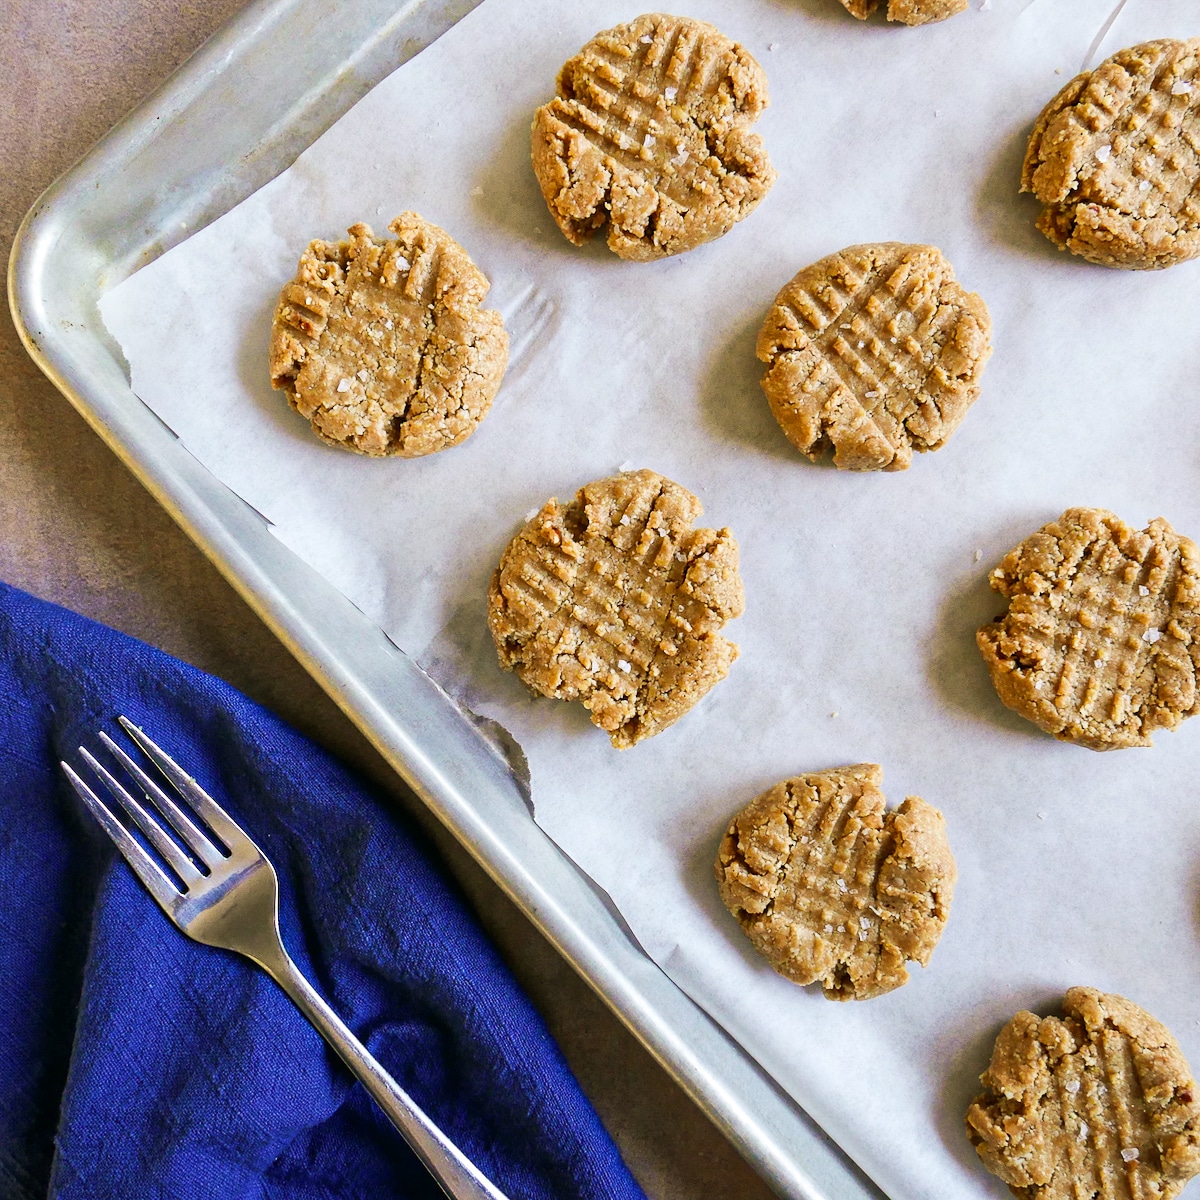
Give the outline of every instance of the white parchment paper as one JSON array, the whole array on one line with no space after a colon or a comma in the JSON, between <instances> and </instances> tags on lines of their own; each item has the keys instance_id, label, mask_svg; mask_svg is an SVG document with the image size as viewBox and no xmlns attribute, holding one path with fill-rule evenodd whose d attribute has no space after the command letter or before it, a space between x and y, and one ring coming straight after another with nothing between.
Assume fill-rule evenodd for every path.
<instances>
[{"instance_id":1,"label":"white parchment paper","mask_svg":"<svg viewBox=\"0 0 1200 1200\"><path fill-rule=\"evenodd\" d=\"M528 754L538 823L611 895L647 951L796 1097L895 1200L1008 1195L976 1162L961 1125L999 1025L1020 1007L1047 1008L1075 983L1124 993L1168 1023L1200 1066L1200 805L1196 799L1200 720L1159 738L1155 749L1101 755L1055 742L999 705L973 643L974 629L1004 607L987 589L986 573L1014 543L1071 505L1106 506L1139 526L1158 514L1200 537L1200 417L1196 410L1200 263L1152 274L1103 270L1057 252L1032 226L1039 206L1016 193L1024 144L1039 109L1075 73L1129 43L1200 32L1194 0L993 0L945 23L916 30L851 20L834 0L691 0L687 9L748 46L767 70L773 103L759 124L780 178L758 210L719 242L660 264L625 264L600 245L575 250L553 226L528 166L532 110L551 96L556 68L596 31L639 14L629 0L491 0L380 85L268 187L113 290L102 309L131 366L133 386L200 460L271 521L278 536L337 585L467 705L504 723ZM729 678L673 729L620 754L577 707L533 698L497 665L484 620L486 584L504 546L529 511L623 465L652 467L699 494L709 523L732 528L741 546L747 610L726 632L742 647ZM322 446L268 385L266 355L271 310L304 245L365 218L379 228L406 207L447 228L486 271L513 338L513 362L491 416L465 445L420 461L372 461ZM785 775L862 761L881 762L892 801L916 792L944 811L961 874L952 917L931 965L899 992L863 1004L833 1004L778 977L758 959L717 898L710 865L730 814ZM849 475L802 460L778 431L759 390L753 338L774 293L801 267L848 244L878 240L934 242L992 309L995 347L980 400L946 447L899 474Z\"/></svg>"}]
</instances>

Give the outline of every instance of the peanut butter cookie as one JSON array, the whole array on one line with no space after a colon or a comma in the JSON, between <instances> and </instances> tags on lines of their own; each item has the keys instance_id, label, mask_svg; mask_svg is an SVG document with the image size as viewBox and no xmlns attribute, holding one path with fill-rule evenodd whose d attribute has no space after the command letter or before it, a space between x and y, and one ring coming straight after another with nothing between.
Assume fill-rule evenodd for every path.
<instances>
[{"instance_id":1,"label":"peanut butter cookie","mask_svg":"<svg viewBox=\"0 0 1200 1200\"><path fill-rule=\"evenodd\" d=\"M927 965L948 917L957 872L939 811L912 795L895 811L885 811L879 765L862 764L790 778L763 793L735 817L721 843L715 866L721 897L758 950L778 972L803 985L819 981L830 1000L868 999L907 983L906 961Z\"/></svg>"},{"instance_id":2,"label":"peanut butter cookie","mask_svg":"<svg viewBox=\"0 0 1200 1200\"><path fill-rule=\"evenodd\" d=\"M622 258L643 261L680 253L723 235L757 205L776 179L759 137L748 130L768 103L764 72L750 54L705 22L652 13L597 35L559 71L556 98L536 112L532 130L533 168L553 218L570 242L580 246L608 221L608 246Z\"/></svg>"},{"instance_id":3,"label":"peanut butter cookie","mask_svg":"<svg viewBox=\"0 0 1200 1200\"><path fill-rule=\"evenodd\" d=\"M1030 1200L1125 1200L1131 1196L1171 1200L1200 1169L1200 1104L1191 1071L1176 1041L1160 1022L1121 996L1076 986L1065 994L1061 1018L1020 1011L999 1033L989 1067L980 1078L986 1090L971 1105L966 1117L968 1136L988 1170L1005 1182L1016 1196Z\"/></svg>"},{"instance_id":4,"label":"peanut butter cookie","mask_svg":"<svg viewBox=\"0 0 1200 1200\"><path fill-rule=\"evenodd\" d=\"M1068 83L1040 114L1024 162L1021 189L1032 193L1046 206L1036 225L1055 244L1100 265L1136 269L1164 268L1200 255L1200 37L1183 41L1164 39L1126 49Z\"/></svg>"},{"instance_id":5,"label":"peanut butter cookie","mask_svg":"<svg viewBox=\"0 0 1200 1200\"><path fill-rule=\"evenodd\" d=\"M889 21L902 22L910 26L915 26L943 20L968 9L968 0L887 0L886 16ZM844 7L855 17L865 20L879 8L880 0L840 0Z\"/></svg>"},{"instance_id":6,"label":"peanut butter cookie","mask_svg":"<svg viewBox=\"0 0 1200 1200\"><path fill-rule=\"evenodd\" d=\"M990 353L990 317L982 298L961 288L943 254L933 246L886 243L853 246L803 269L779 292L758 335L756 356L769 366L760 383L776 418L790 442L814 461L832 445L835 465L848 470L904 470L910 465L913 451L935 450L943 445L978 396L982 371Z\"/></svg>"},{"instance_id":7,"label":"peanut butter cookie","mask_svg":"<svg viewBox=\"0 0 1200 1200\"><path fill-rule=\"evenodd\" d=\"M1105 510L1075 507L1022 542L991 572L991 586L1012 602L1007 613L979 630L976 638L1001 701L1059 739L1098 750L1150 745L1153 731L1172 728L1197 711L1197 625L1200 614L1200 575L1195 544L1159 517L1139 533Z\"/></svg>"},{"instance_id":8,"label":"peanut butter cookie","mask_svg":"<svg viewBox=\"0 0 1200 1200\"><path fill-rule=\"evenodd\" d=\"M692 493L653 472L644 469L597 481L583 487L569 505L551 499L508 544L489 589L488 621L502 665L544 696L581 701L618 749L627 748L667 727L689 710L727 673L738 649L718 633L728 619L739 616L744 606L736 543L728 530L692 529L703 508Z\"/></svg>"},{"instance_id":9,"label":"peanut butter cookie","mask_svg":"<svg viewBox=\"0 0 1200 1200\"><path fill-rule=\"evenodd\" d=\"M508 340L499 312L479 308L490 285L459 244L436 226L407 211L388 225L396 240L378 240L369 225L359 223L348 229L349 241L313 241L301 258L296 278L283 289L273 322L270 355L271 385L285 392L292 407L310 421L314 432L324 441L371 456L420 457L458 444L472 433L489 410L507 365Z\"/></svg>"}]
</instances>

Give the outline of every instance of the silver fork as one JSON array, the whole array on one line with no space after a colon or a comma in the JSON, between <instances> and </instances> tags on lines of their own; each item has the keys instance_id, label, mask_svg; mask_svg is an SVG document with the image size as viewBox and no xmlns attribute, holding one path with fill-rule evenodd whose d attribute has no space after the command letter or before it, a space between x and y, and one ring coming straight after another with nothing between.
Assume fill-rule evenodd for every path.
<instances>
[{"instance_id":1,"label":"silver fork","mask_svg":"<svg viewBox=\"0 0 1200 1200\"><path fill-rule=\"evenodd\" d=\"M181 883L174 882L77 772L66 762L60 763L70 782L164 912L192 940L244 954L270 974L349 1067L443 1189L454 1200L506 1200L503 1195L440 1130L359 1041L301 974L282 945L278 924L278 885L275 871L263 852L211 797L136 725L118 716L121 727L155 765L184 804L180 804L102 730L100 739L169 825L174 834L83 746L78 750L81 758L122 806ZM196 814L223 846L219 846L192 817Z\"/></svg>"}]
</instances>

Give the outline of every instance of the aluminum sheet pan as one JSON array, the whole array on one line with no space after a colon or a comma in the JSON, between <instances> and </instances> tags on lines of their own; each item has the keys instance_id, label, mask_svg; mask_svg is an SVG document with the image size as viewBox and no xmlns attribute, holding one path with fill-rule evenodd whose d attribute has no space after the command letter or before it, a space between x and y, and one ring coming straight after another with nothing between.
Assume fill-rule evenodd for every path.
<instances>
[{"instance_id":1,"label":"aluminum sheet pan","mask_svg":"<svg viewBox=\"0 0 1200 1200\"><path fill-rule=\"evenodd\" d=\"M240 201L288 166L297 154L375 84L473 7L476 0L363 0L344 6L325 0L256 0L201 49L160 91L117 127L39 199L18 231L9 269L9 300L18 329L33 359L440 819L781 1195L814 1200L864 1200L881 1195L749 1058L637 948L603 898L531 821L524 796L490 730L471 719L349 602L270 535L262 518L200 466L131 391L123 358L99 319L98 300L107 289Z\"/></svg>"}]
</instances>

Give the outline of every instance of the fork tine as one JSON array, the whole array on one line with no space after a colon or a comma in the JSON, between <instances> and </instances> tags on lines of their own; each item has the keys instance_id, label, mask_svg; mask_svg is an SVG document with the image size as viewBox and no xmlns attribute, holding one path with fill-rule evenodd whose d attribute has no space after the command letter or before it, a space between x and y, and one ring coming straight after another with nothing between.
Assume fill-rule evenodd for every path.
<instances>
[{"instance_id":1,"label":"fork tine","mask_svg":"<svg viewBox=\"0 0 1200 1200\"><path fill-rule=\"evenodd\" d=\"M112 839L127 862L161 907L169 916L173 916L174 903L181 898L181 894L160 868L92 790L66 762L62 761L60 765L83 802Z\"/></svg>"},{"instance_id":2,"label":"fork tine","mask_svg":"<svg viewBox=\"0 0 1200 1200\"><path fill-rule=\"evenodd\" d=\"M155 819L103 765L85 748L80 747L79 752L82 759L100 779L112 795L126 810L153 846L184 883L190 885L203 876L196 866L180 849Z\"/></svg>"},{"instance_id":3,"label":"fork tine","mask_svg":"<svg viewBox=\"0 0 1200 1200\"><path fill-rule=\"evenodd\" d=\"M246 834L206 791L151 739L138 727L123 716L118 716L117 720L126 732L158 767L184 798L222 840L231 851L237 848L257 849Z\"/></svg>"},{"instance_id":4,"label":"fork tine","mask_svg":"<svg viewBox=\"0 0 1200 1200\"><path fill-rule=\"evenodd\" d=\"M227 857L191 819L169 794L165 791L119 746L102 730L98 735L110 751L141 786L152 801L166 817L186 844L210 870Z\"/></svg>"}]
</instances>

